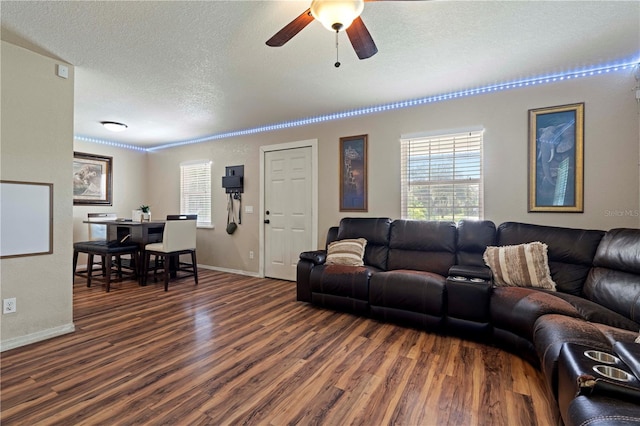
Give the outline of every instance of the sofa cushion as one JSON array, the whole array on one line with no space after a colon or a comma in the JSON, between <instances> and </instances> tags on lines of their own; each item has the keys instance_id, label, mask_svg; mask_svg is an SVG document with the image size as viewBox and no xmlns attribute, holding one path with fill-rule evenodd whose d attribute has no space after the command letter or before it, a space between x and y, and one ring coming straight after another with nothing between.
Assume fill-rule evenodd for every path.
<instances>
[{"instance_id":1,"label":"sofa cushion","mask_svg":"<svg viewBox=\"0 0 640 426\"><path fill-rule=\"evenodd\" d=\"M371 278L369 303L374 305L392 307L423 313L428 313L434 315L442 315L444 307L444 291L446 279L442 276L433 273L409 270L396 270L377 273Z\"/></svg>"},{"instance_id":2,"label":"sofa cushion","mask_svg":"<svg viewBox=\"0 0 640 426\"><path fill-rule=\"evenodd\" d=\"M456 225L452 222L422 221L407 220L395 220L391 225L387 270L396 270L401 269L433 272L440 275L446 276L450 267L455 264L456 238Z\"/></svg>"},{"instance_id":3,"label":"sofa cushion","mask_svg":"<svg viewBox=\"0 0 640 426\"><path fill-rule=\"evenodd\" d=\"M555 291L556 286L550 276L547 254L547 245L540 242L533 242L531 243L510 246L494 247L487 247L484 254L483 258L492 271L495 285L500 286L512 286L542 288Z\"/></svg>"},{"instance_id":4,"label":"sofa cushion","mask_svg":"<svg viewBox=\"0 0 640 426\"><path fill-rule=\"evenodd\" d=\"M434 273L412 270L394 270L392 271L375 273L371 278L370 283L369 303L374 316L387 320L401 320L406 317L416 325L434 326L440 324L444 316L445 302L445 277ZM399 314L403 311L414 314L406 316Z\"/></svg>"},{"instance_id":5,"label":"sofa cushion","mask_svg":"<svg viewBox=\"0 0 640 426\"><path fill-rule=\"evenodd\" d=\"M593 323L597 323L620 329L632 331L636 331L640 329L640 324L606 307L581 297L563 293L557 292L554 295L570 303L578 312L581 318Z\"/></svg>"},{"instance_id":6,"label":"sofa cushion","mask_svg":"<svg viewBox=\"0 0 640 426\"><path fill-rule=\"evenodd\" d=\"M640 325L617 313L602 306L581 297L555 292L517 287L495 287L493 291L490 306L491 320L493 325L498 328L510 331L532 342L535 323L542 315L558 314L591 322L597 327L599 322L605 326L623 330L638 331Z\"/></svg>"},{"instance_id":7,"label":"sofa cushion","mask_svg":"<svg viewBox=\"0 0 640 426\"><path fill-rule=\"evenodd\" d=\"M349 239L363 238L367 240L367 245L365 249L364 264L383 270L387 269L388 248L391 219L387 218L343 218L340 222L337 237L338 240Z\"/></svg>"},{"instance_id":8,"label":"sofa cushion","mask_svg":"<svg viewBox=\"0 0 640 426\"><path fill-rule=\"evenodd\" d=\"M360 266L364 266L363 259L364 253L367 242L365 238L359 238L357 239L348 239L335 241L329 244L325 263L328 265L337 265Z\"/></svg>"},{"instance_id":9,"label":"sofa cushion","mask_svg":"<svg viewBox=\"0 0 640 426\"><path fill-rule=\"evenodd\" d=\"M548 257L551 276L556 285L557 290L563 292L581 296L583 287L592 265L592 262L601 239L605 233L604 231L588 230L536 225L512 222L506 222L497 227L497 245L514 245L536 241L540 241L548 244Z\"/></svg>"},{"instance_id":10,"label":"sofa cushion","mask_svg":"<svg viewBox=\"0 0 640 426\"><path fill-rule=\"evenodd\" d=\"M606 233L599 246L593 261L594 268L590 271L584 287L584 294L589 299L619 313L640 324L640 229L613 229Z\"/></svg>"},{"instance_id":11,"label":"sofa cushion","mask_svg":"<svg viewBox=\"0 0 640 426\"><path fill-rule=\"evenodd\" d=\"M617 342L625 342L632 343L636 337L637 333L631 331L615 327L609 326L604 324L592 323L605 337L612 346Z\"/></svg>"},{"instance_id":12,"label":"sofa cushion","mask_svg":"<svg viewBox=\"0 0 640 426\"><path fill-rule=\"evenodd\" d=\"M576 308L568 302L558 297L554 293L546 291L520 287L495 287L490 302L491 321L494 327L510 331L528 340L533 342L533 330L535 322L543 315L552 314L558 314L570 317L581 318L580 314Z\"/></svg>"},{"instance_id":13,"label":"sofa cushion","mask_svg":"<svg viewBox=\"0 0 640 426\"><path fill-rule=\"evenodd\" d=\"M360 267L339 265L318 265L312 269L310 282L311 284L311 292L316 293L329 294L363 300L368 300L369 286L369 279L376 269L365 266Z\"/></svg>"},{"instance_id":14,"label":"sofa cushion","mask_svg":"<svg viewBox=\"0 0 640 426\"><path fill-rule=\"evenodd\" d=\"M456 265L484 266L483 254L487 246L491 246L496 245L496 226L492 221L484 220L462 220L458 222L457 229L456 254Z\"/></svg>"}]
</instances>

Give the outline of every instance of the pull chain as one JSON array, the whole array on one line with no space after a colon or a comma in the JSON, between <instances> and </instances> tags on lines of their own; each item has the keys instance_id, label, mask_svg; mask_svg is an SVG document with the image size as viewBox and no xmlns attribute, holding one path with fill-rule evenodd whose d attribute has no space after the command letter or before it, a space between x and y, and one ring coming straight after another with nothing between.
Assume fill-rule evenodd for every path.
<instances>
[{"instance_id":1,"label":"pull chain","mask_svg":"<svg viewBox=\"0 0 640 426\"><path fill-rule=\"evenodd\" d=\"M339 31L337 29L336 32L336 61L334 65L336 68L340 67L341 63L339 61L339 48L338 35Z\"/></svg>"}]
</instances>

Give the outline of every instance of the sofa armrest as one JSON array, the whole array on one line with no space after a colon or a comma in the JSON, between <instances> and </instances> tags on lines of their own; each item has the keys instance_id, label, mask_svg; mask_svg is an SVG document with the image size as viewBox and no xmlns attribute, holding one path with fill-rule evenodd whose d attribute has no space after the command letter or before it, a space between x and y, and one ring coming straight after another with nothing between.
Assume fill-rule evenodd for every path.
<instances>
[{"instance_id":1,"label":"sofa armrest","mask_svg":"<svg viewBox=\"0 0 640 426\"><path fill-rule=\"evenodd\" d=\"M320 265L325 263L327 255L327 252L324 250L317 250L315 251L310 251L302 252L299 257L302 260L306 260L310 261L316 265Z\"/></svg>"},{"instance_id":2,"label":"sofa armrest","mask_svg":"<svg viewBox=\"0 0 640 426\"><path fill-rule=\"evenodd\" d=\"M455 277L457 276L471 279L478 278L484 280L488 282L492 282L492 272L490 268L486 266L455 265L449 269L448 275Z\"/></svg>"},{"instance_id":3,"label":"sofa armrest","mask_svg":"<svg viewBox=\"0 0 640 426\"><path fill-rule=\"evenodd\" d=\"M614 343L613 350L624 363L628 366L639 381L640 381L640 344L627 342L618 341Z\"/></svg>"},{"instance_id":4,"label":"sofa armrest","mask_svg":"<svg viewBox=\"0 0 640 426\"><path fill-rule=\"evenodd\" d=\"M299 256L299 260L297 265L296 274L297 300L311 303L311 283L310 279L312 270L317 266L325 264L326 258L326 250L317 250L315 251L310 251L302 252Z\"/></svg>"}]
</instances>

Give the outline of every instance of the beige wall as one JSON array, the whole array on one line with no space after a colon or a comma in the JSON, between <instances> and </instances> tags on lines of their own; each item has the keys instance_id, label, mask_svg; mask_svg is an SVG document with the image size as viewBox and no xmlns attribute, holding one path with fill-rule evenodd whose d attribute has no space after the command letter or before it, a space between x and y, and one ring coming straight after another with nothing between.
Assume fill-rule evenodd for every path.
<instances>
[{"instance_id":1,"label":"beige wall","mask_svg":"<svg viewBox=\"0 0 640 426\"><path fill-rule=\"evenodd\" d=\"M74 151L113 157L113 206L107 206L73 206L73 242L88 240L88 225L82 222L87 219L87 213L116 213L120 217L131 217L131 211L143 204L149 204L147 192L147 154L143 151L138 151L101 144L92 143L76 139L72 142ZM79 256L78 265L86 265L86 255Z\"/></svg>"},{"instance_id":2,"label":"beige wall","mask_svg":"<svg viewBox=\"0 0 640 426\"><path fill-rule=\"evenodd\" d=\"M174 149L167 149L148 153L149 181L153 183L150 188L149 202L154 213L162 216L179 213L180 205L179 192L180 162L192 160L212 160L212 200L213 206L212 215L213 229L199 229L197 236L197 255L199 264L213 266L233 271L258 272L258 259L259 173L259 140L249 141L245 144L232 139L213 143L196 144ZM225 166L244 165L245 174L242 198L243 207L249 205L254 207L254 214L242 214L242 223L233 235L229 235L225 232L227 199L224 190L221 186L222 178L225 174ZM248 253L251 249L257 254L251 261Z\"/></svg>"},{"instance_id":3,"label":"beige wall","mask_svg":"<svg viewBox=\"0 0 640 426\"><path fill-rule=\"evenodd\" d=\"M319 152L319 246L323 245L327 229L349 214L340 213L338 202L338 141L341 136L369 134L369 212L359 215L400 217L400 135L480 126L485 129L485 218L498 224L509 220L540 224L599 229L640 226L639 178L638 161L639 157L638 106L631 89L635 84L631 70L610 74L453 100L417 107L331 122L156 151L149 154L149 162L150 200L154 210L166 214L179 208L178 189L179 162L205 158L213 161L213 218L216 229L199 231L198 248L199 264L258 273L258 259L249 260L248 251L259 251L259 146L318 138ZM573 103L585 102L585 212L579 213L527 213L527 130L529 109ZM226 165L245 164L245 191L243 204L254 206L254 215L244 214L243 223L232 237L225 233L226 205L220 182ZM161 196L155 187L164 188Z\"/></svg>"},{"instance_id":4,"label":"beige wall","mask_svg":"<svg viewBox=\"0 0 640 426\"><path fill-rule=\"evenodd\" d=\"M0 177L4 180L28 181L53 183L53 254L5 259L0 260L0 299L15 297L17 301L17 313L0 315L1 345L3 350L68 332L73 331L71 258L72 254L72 193L70 177L72 169L73 135L73 88L74 80L73 67L69 65L69 79L63 79L56 76L56 61L3 41L1 45L1 159Z\"/></svg>"}]
</instances>

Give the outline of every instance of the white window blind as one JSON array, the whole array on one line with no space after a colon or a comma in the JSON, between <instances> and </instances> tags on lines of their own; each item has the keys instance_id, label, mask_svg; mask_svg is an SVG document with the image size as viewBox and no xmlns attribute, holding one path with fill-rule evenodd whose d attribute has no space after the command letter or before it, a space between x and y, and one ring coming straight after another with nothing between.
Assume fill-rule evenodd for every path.
<instances>
[{"instance_id":1,"label":"white window blind","mask_svg":"<svg viewBox=\"0 0 640 426\"><path fill-rule=\"evenodd\" d=\"M198 214L197 224L201 226L211 226L211 213L212 209L211 192L211 161L194 161L180 164L180 190L181 194L180 209L180 214Z\"/></svg>"},{"instance_id":2,"label":"white window blind","mask_svg":"<svg viewBox=\"0 0 640 426\"><path fill-rule=\"evenodd\" d=\"M483 191L482 148L483 140L482 131L468 132L416 138L401 139L401 204L403 219L458 221L462 219L483 219Z\"/></svg>"}]
</instances>

